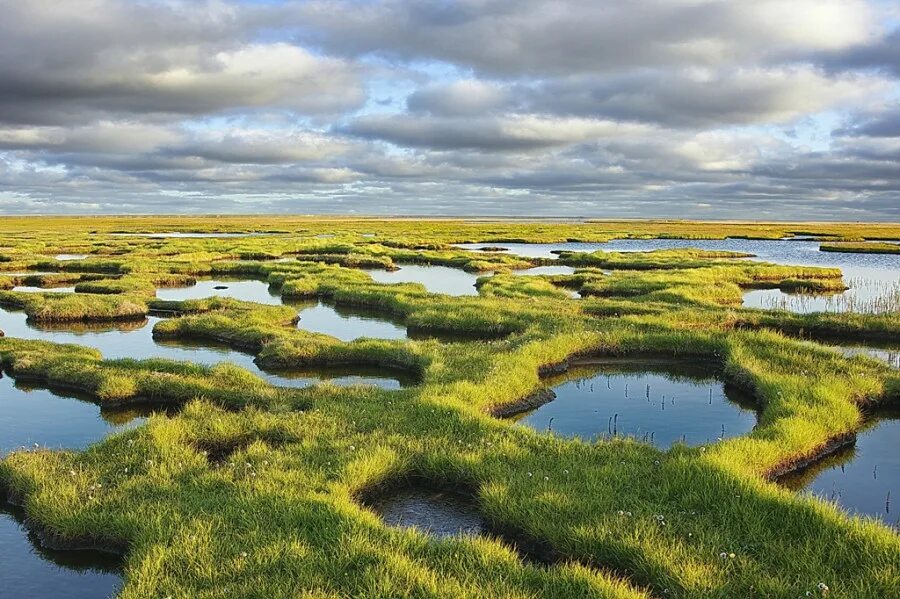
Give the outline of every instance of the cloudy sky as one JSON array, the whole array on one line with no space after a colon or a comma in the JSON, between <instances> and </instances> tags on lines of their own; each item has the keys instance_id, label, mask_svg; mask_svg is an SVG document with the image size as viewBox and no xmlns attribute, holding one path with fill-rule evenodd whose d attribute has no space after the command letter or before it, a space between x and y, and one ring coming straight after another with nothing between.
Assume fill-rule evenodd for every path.
<instances>
[{"instance_id":1,"label":"cloudy sky","mask_svg":"<svg viewBox=\"0 0 900 599\"><path fill-rule=\"evenodd\" d=\"M251 212L877 220L900 221L900 3L892 0L326 0L315 1L0 0L0 214L57 213Z\"/></svg>"}]
</instances>

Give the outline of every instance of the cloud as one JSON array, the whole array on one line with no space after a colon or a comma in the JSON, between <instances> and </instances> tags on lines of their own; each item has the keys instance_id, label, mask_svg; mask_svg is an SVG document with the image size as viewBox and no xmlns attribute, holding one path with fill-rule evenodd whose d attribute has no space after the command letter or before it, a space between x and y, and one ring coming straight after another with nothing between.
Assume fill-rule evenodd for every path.
<instances>
[{"instance_id":1,"label":"cloud","mask_svg":"<svg viewBox=\"0 0 900 599\"><path fill-rule=\"evenodd\" d=\"M472 68L480 73L498 76L565 75L576 73L617 72L631 68L685 65L714 66L737 61L758 60L804 51L832 51L871 40L874 14L868 3L861 0L758 0L754 2L725 1L619 0L463 0L451 3L393 0L360 3L347 0L305 2L296 11L305 24L304 37L336 53L355 56L370 53L407 60L429 58Z\"/></svg>"},{"instance_id":2,"label":"cloud","mask_svg":"<svg viewBox=\"0 0 900 599\"><path fill-rule=\"evenodd\" d=\"M600 137L617 136L644 129L640 126L599 120L574 118L547 118L529 115L498 118L484 118L462 119L405 115L401 116L374 116L359 118L338 129L340 132L364 138L381 140L404 146L443 149L463 149L493 151L516 151L531 150L580 142Z\"/></svg>"},{"instance_id":3,"label":"cloud","mask_svg":"<svg viewBox=\"0 0 900 599\"><path fill-rule=\"evenodd\" d=\"M415 214L511 214L765 218L888 219L900 218L900 95L896 16L887 3L861 0L633 0L453 0L313 0L301 3L224 0L0 0L0 212L339 212Z\"/></svg>"},{"instance_id":4,"label":"cloud","mask_svg":"<svg viewBox=\"0 0 900 599\"><path fill-rule=\"evenodd\" d=\"M28 124L56 124L118 115L161 114L195 115L255 108L279 108L305 114L336 114L359 107L366 100L361 68L341 59L318 56L306 49L282 41L260 42L254 29L245 29L238 10L222 3L135 3L97 0L87 3L70 0L23 2L0 0L4 18L0 23L0 45L4 59L0 63L0 121Z\"/></svg>"}]
</instances>

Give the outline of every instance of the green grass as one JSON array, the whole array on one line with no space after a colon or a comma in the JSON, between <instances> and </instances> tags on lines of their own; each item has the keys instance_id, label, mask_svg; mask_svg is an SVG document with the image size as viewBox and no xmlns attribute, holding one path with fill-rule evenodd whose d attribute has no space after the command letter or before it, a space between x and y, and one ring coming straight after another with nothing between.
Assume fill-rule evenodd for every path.
<instances>
[{"instance_id":1,"label":"green grass","mask_svg":"<svg viewBox=\"0 0 900 599\"><path fill-rule=\"evenodd\" d=\"M900 399L900 373L871 359L849 359L797 336L897 339L899 315L795 314L739 309L742 290L762 286L825 291L844 286L834 270L766 265L692 251L571 254L561 260L580 269L572 276L517 277L508 271L543 262L463 252L448 246L456 242L595 240L625 235L735 235L779 237L793 233L892 238L900 235L892 226L659 223L593 223L582 225L285 219L126 219L3 221L18 255L51 254L55 244L118 257L120 278L77 282L109 294L27 294L0 291L0 304L28 311L81 320L110 318L126 302L178 315L156 324L155 337L221 342L253 352L266 369L348 364L398 367L415 374L420 384L400 391L327 385L301 390L282 390L235 366L206 367L164 360L106 361L91 348L0 338L0 360L9 374L49 386L78 389L105 406L152 400L184 406L176 416L153 415L146 424L79 452L35 451L13 453L0 462L0 485L23 502L30 521L62 538L128 547L122 597L731 597L805 597L824 581L834 597L887 597L900 595L900 536L878 522L849 517L829 503L789 492L768 481L770 474L861 426L864 413ZM728 381L750 390L760 405L760 423L750 434L697 448L677 446L666 453L627 439L589 443L542 434L489 416L496 407L511 404L542 387L541 368L582 354L685 357L719 362ZM220 299L166 302L149 298L146 288L203 275L262 277L283 294L378 310L416 330L470 338L468 342L358 340L348 343L295 328L296 309ZM515 538L537 541L563 558L550 568L522 562L507 540L475 537L435 540L413 530L389 528L355 499L369 489L411 476L470 489L486 519ZM379 285L345 261L358 256L390 259L392 264L425 263L505 272L478 280L480 298L430 295L419 284ZM293 230L291 235L260 238L141 240L86 235L87 227L170 230L274 228ZM342 256L344 266L329 260L266 261L281 256ZM69 227L55 238L28 227ZM586 299L571 300L568 290L580 290Z\"/></svg>"},{"instance_id":2,"label":"green grass","mask_svg":"<svg viewBox=\"0 0 900 599\"><path fill-rule=\"evenodd\" d=\"M865 242L864 243L841 242L837 243L822 243L819 250L829 252L863 253L878 254L900 254L900 245L893 243Z\"/></svg>"}]
</instances>

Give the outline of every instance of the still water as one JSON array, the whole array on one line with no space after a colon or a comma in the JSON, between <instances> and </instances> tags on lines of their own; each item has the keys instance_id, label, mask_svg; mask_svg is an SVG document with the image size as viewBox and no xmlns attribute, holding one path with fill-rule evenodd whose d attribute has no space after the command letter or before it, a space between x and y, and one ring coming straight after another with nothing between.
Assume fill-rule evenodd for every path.
<instances>
[{"instance_id":1,"label":"still water","mask_svg":"<svg viewBox=\"0 0 900 599\"><path fill-rule=\"evenodd\" d=\"M846 292L827 296L786 294L778 290L751 290L745 296L745 306L772 309L783 309L799 312L820 311L850 311L879 313L900 309L900 255L839 253L819 251L820 243L815 241L783 240L752 240L740 239L706 240L653 239L639 240L621 239L603 243L511 244L498 244L508 249L508 253L527 257L558 258L557 251L570 251L589 252L597 250L623 252L694 248L703 250L740 252L754 254L753 260L785 265L833 267L842 269L845 284L851 288ZM486 244L464 244L458 247L475 250Z\"/></svg>"},{"instance_id":2,"label":"still water","mask_svg":"<svg viewBox=\"0 0 900 599\"><path fill-rule=\"evenodd\" d=\"M547 385L556 393L556 399L534 410L515 417L515 421L539 431L551 431L557 435L593 440L604 437L629 436L665 449L677 442L696 445L714 442L718 439L743 435L750 431L756 423L755 407L751 398L717 379L717 372L712 366L701 363L614 359L575 363L567 373L547 380Z\"/></svg>"},{"instance_id":3,"label":"still water","mask_svg":"<svg viewBox=\"0 0 900 599\"><path fill-rule=\"evenodd\" d=\"M882 413L872 420L859 432L855 445L826 458L798 472L782 477L779 482L792 490L808 492L822 498L835 502L850 512L875 517L895 527L900 528L900 456L897 450L900 437L900 411Z\"/></svg>"}]
</instances>

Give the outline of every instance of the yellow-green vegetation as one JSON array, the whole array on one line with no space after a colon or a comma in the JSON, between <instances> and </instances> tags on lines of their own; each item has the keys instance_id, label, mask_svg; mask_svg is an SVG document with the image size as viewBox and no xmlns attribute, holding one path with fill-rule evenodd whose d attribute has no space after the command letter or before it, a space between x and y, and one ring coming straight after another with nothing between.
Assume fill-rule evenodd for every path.
<instances>
[{"instance_id":1,"label":"yellow-green vegetation","mask_svg":"<svg viewBox=\"0 0 900 599\"><path fill-rule=\"evenodd\" d=\"M769 479L855 433L872 409L900 400L900 372L867 357L848 358L801 337L898 338L900 314L796 314L739 309L741 289L761 286L822 291L844 289L839 270L752 263L730 254L687 250L625 254L605 252L564 254L558 263L575 267L575 274L519 277L514 270L547 264L545 260L461 250L450 244L613 239L623 237L719 238L728 235L772 239L798 234L837 238L900 238L896 225L613 222L574 224L353 219L131 217L118 219L3 219L5 271L24 268L103 275L77 284L75 294L0 292L0 302L39 320L101 320L148 312L168 315L154 328L154 337L224 343L253 353L261 366L292 369L318 365L361 364L401 368L416 374L419 385L398 391L326 384L300 390L280 389L233 365L209 367L162 360L103 360L96 350L10 338L0 339L0 361L11 376L88 393L103 405L150 400L183 406L175 416L153 415L146 424L78 452L40 450L12 453L0 463L0 486L26 509L30 522L61 544L90 545L126 551L123 597L720 597L821 597L820 582L830 587L830 597L900 597L900 536L879 521L849 516L830 503L788 492ZM542 387L539 372L581 355L649 355L709 360L723 367L727 381L750 391L759 405L759 424L750 434L695 448L677 445L667 452L627 439L582 442L533 431L490 416L500 407L518 402ZM286 298L314 298L331 304L367 307L400 319L425 338L391 341L363 338L349 343L296 328L297 309L223 299L170 302L153 299L150 288L187 283L195 277L228 275L262 279ZM472 491L485 518L504 536L434 539L414 530L389 527L357 500L369 490L411 477ZM362 268L390 269L410 263L442 265L495 274L478 278L479 297L429 294L420 284L376 284ZM109 232L278 232L266 236L162 239L108 235ZM556 561L544 566L524 560L512 547L538 545ZM74 266L45 259L64 250L92 255ZM455 333L454 343L429 337Z\"/></svg>"},{"instance_id":2,"label":"yellow-green vegetation","mask_svg":"<svg viewBox=\"0 0 900 599\"><path fill-rule=\"evenodd\" d=\"M900 254L900 244L895 243L873 242L860 243L846 242L839 242L837 243L823 243L820 247L820 251L835 252L858 253L887 254Z\"/></svg>"}]
</instances>

